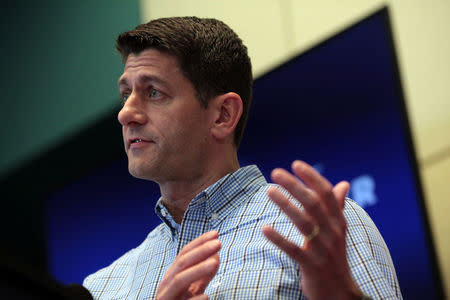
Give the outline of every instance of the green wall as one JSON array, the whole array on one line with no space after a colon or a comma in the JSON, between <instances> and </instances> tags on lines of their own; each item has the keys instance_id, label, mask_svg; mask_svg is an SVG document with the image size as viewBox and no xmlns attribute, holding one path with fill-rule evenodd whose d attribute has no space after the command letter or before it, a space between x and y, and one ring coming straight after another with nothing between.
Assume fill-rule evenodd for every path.
<instances>
[{"instance_id":1,"label":"green wall","mask_svg":"<svg viewBox=\"0 0 450 300\"><path fill-rule=\"evenodd\" d=\"M2 121L0 128L1 147L0 158L0 177L7 176L8 172L26 163L88 125L97 118L113 111L118 102L116 81L122 70L120 58L115 50L114 41L118 33L133 28L139 23L139 12L138 1L115 1L105 0L83 1L58 1L54 0L26 1L2 1L0 10L1 18L1 40L0 57L2 69L1 75L1 102L0 117Z\"/></svg>"},{"instance_id":2,"label":"green wall","mask_svg":"<svg viewBox=\"0 0 450 300\"><path fill-rule=\"evenodd\" d=\"M46 270L45 235L45 202L33 191L40 191L35 179L51 172L50 180L65 166L78 163L81 159L89 161L89 157L62 157L57 167L49 170L48 166L40 166L41 174L26 174L25 179L13 185L8 183L16 170L28 170L27 165L36 158L45 156L60 144L107 115L116 114L119 101L117 89L117 79L122 71L123 67L114 46L116 36L121 32L135 27L139 22L138 1L116 1L104 0L82 1L58 1L54 0L26 1L0 1L1 39L0 55L1 65L0 91L1 98L0 119L2 123L0 127L1 148L0 157L0 178L3 185L0 194L2 206L0 213L0 267L11 259L34 269ZM92 141L86 147L101 147L103 141L98 141L98 146Z\"/></svg>"}]
</instances>

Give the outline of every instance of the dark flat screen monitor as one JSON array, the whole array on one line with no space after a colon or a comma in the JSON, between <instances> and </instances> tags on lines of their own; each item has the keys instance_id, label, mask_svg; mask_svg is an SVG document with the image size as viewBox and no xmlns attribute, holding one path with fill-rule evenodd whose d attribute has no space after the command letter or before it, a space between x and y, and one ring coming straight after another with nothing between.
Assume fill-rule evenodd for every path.
<instances>
[{"instance_id":1,"label":"dark flat screen monitor","mask_svg":"<svg viewBox=\"0 0 450 300\"><path fill-rule=\"evenodd\" d=\"M276 167L288 168L293 160L300 159L311 164L333 183L346 179L352 184L349 195L365 209L377 225L390 250L405 299L437 299L443 296L429 231L406 112L393 43L387 8L384 8L324 42L297 56L255 80L252 106L247 127L239 153L241 165L257 164L268 179L271 170ZM47 236L48 260L51 272L57 279L65 283L81 282L85 276L107 265L124 253L140 244L160 221L154 212L154 206L159 196L159 188L153 183L133 178L128 174L126 154L121 153L97 167L91 163L89 170L50 193L47 203ZM121 133L116 129L111 129L118 137Z\"/></svg>"}]
</instances>

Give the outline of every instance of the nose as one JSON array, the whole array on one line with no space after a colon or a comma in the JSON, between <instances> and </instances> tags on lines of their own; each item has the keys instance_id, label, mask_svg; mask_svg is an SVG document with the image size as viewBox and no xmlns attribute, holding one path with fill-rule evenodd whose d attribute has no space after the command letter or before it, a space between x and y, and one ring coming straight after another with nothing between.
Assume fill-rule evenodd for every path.
<instances>
[{"instance_id":1,"label":"nose","mask_svg":"<svg viewBox=\"0 0 450 300\"><path fill-rule=\"evenodd\" d=\"M118 114L118 120L122 126L131 126L131 127L145 124L147 120L147 116L138 95L134 91L128 98L125 102L122 108Z\"/></svg>"}]
</instances>

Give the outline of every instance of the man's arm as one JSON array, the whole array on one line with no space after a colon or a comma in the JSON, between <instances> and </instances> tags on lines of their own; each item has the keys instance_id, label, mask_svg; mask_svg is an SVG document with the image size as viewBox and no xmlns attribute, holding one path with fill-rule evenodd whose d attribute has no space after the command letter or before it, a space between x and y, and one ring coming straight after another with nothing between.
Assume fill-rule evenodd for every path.
<instances>
[{"instance_id":1,"label":"man's arm","mask_svg":"<svg viewBox=\"0 0 450 300\"><path fill-rule=\"evenodd\" d=\"M276 188L268 189L268 195L292 221L298 229L305 237L305 241L302 247L288 240L269 226L263 227L263 234L272 242L298 263L301 273L301 285L303 293L310 299L361 299L363 294L351 276L350 269L347 261L345 236L347 227L343 211L346 194L350 185L346 182L340 182L334 187L310 166L302 161L295 161L292 165L292 170L295 176L282 169L275 169L271 175L273 182L282 186L298 201L303 205L305 210L301 210Z\"/></svg>"}]
</instances>

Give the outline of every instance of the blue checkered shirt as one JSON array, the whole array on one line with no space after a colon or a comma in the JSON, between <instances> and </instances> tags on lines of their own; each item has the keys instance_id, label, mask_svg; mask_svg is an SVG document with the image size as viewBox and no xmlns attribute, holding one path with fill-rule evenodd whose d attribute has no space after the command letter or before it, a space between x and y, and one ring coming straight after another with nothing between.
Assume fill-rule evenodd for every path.
<instances>
[{"instance_id":1,"label":"blue checkered shirt","mask_svg":"<svg viewBox=\"0 0 450 300\"><path fill-rule=\"evenodd\" d=\"M91 292L95 299L154 299L159 283L182 247L205 232L212 230L218 231L222 247L220 251L220 266L216 275L209 284L205 292L212 299L305 299L300 287L301 274L297 264L264 237L261 231L262 225L269 224L296 243L301 244L304 238L296 229L292 223L267 197L266 191L270 185L256 166L247 166L227 175L196 196L190 203L180 225L174 221L160 199L154 209L163 222L150 233L142 244L126 253L110 265L87 277L83 284ZM348 199L344 211L348 225L347 244L347 254L352 275L364 293L375 299L398 299L402 298L392 261L386 245L375 225L366 213L354 202Z\"/></svg>"}]
</instances>

